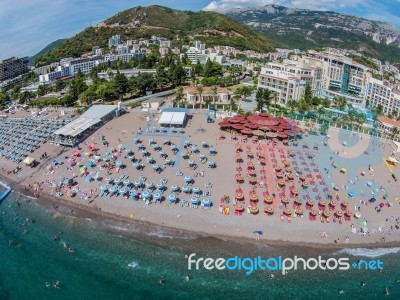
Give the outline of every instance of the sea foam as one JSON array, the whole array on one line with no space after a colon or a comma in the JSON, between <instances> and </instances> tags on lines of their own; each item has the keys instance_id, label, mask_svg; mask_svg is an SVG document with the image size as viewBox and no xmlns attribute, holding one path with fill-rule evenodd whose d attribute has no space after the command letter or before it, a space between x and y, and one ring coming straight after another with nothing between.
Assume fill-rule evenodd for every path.
<instances>
[{"instance_id":1,"label":"sea foam","mask_svg":"<svg viewBox=\"0 0 400 300\"><path fill-rule=\"evenodd\" d=\"M367 257L372 258L383 256L391 254L395 254L399 252L400 252L400 248L398 247L394 247L392 248L377 248L373 249L361 248L346 248L334 253L334 255L341 255L345 254L355 256Z\"/></svg>"}]
</instances>

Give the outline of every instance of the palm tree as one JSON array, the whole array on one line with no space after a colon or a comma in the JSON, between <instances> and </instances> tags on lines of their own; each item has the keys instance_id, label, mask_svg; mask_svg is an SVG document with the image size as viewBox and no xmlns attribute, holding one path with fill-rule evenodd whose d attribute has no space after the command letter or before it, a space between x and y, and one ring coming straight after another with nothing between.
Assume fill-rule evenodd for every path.
<instances>
[{"instance_id":1,"label":"palm tree","mask_svg":"<svg viewBox=\"0 0 400 300\"><path fill-rule=\"evenodd\" d=\"M390 135L390 138L391 140L395 140L397 136L399 133L399 129L396 127L392 127Z\"/></svg>"},{"instance_id":2,"label":"palm tree","mask_svg":"<svg viewBox=\"0 0 400 300\"><path fill-rule=\"evenodd\" d=\"M197 93L199 96L199 101L200 101L199 103L201 109L202 107L202 95L204 91L204 89L202 85L200 84L198 85L197 86Z\"/></svg>"},{"instance_id":3,"label":"palm tree","mask_svg":"<svg viewBox=\"0 0 400 300\"><path fill-rule=\"evenodd\" d=\"M296 109L298 106L298 105L297 101L293 100L289 100L287 104L288 108L289 108L291 113L293 113Z\"/></svg>"},{"instance_id":4,"label":"palm tree","mask_svg":"<svg viewBox=\"0 0 400 300\"><path fill-rule=\"evenodd\" d=\"M347 104L347 101L345 97L341 96L339 97L335 97L334 100L336 106L341 110L343 110L344 106L345 108Z\"/></svg>"},{"instance_id":5,"label":"palm tree","mask_svg":"<svg viewBox=\"0 0 400 300\"><path fill-rule=\"evenodd\" d=\"M184 88L182 86L178 86L175 90L175 99L174 104L176 100L176 103L180 103L183 99L184 93Z\"/></svg>"},{"instance_id":6,"label":"palm tree","mask_svg":"<svg viewBox=\"0 0 400 300\"><path fill-rule=\"evenodd\" d=\"M213 103L215 106L216 101L216 97L218 93L218 87L215 85L213 85L210 89L211 93L213 97Z\"/></svg>"}]
</instances>

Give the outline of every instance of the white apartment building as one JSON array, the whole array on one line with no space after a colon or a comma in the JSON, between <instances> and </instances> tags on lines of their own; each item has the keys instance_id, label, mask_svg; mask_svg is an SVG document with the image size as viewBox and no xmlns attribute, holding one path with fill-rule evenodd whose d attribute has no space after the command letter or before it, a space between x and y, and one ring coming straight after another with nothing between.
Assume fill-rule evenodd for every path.
<instances>
[{"instance_id":1,"label":"white apartment building","mask_svg":"<svg viewBox=\"0 0 400 300\"><path fill-rule=\"evenodd\" d=\"M324 63L324 72L323 76L324 80L323 84L324 90L324 96L325 96L332 100L337 96L343 96L351 103L361 104L364 102L363 97L367 81L370 76L368 68L360 64L345 56L328 52L330 53L321 53L321 58Z\"/></svg>"},{"instance_id":2,"label":"white apartment building","mask_svg":"<svg viewBox=\"0 0 400 300\"><path fill-rule=\"evenodd\" d=\"M160 47L169 48L171 48L172 44L173 43L169 40L161 40L160 43Z\"/></svg>"},{"instance_id":3,"label":"white apartment building","mask_svg":"<svg viewBox=\"0 0 400 300\"><path fill-rule=\"evenodd\" d=\"M169 51L169 48L165 47L160 47L159 50L160 55L163 56L167 55Z\"/></svg>"},{"instance_id":4,"label":"white apartment building","mask_svg":"<svg viewBox=\"0 0 400 300\"><path fill-rule=\"evenodd\" d=\"M198 60L201 63L199 64L204 64L207 62L208 56L207 50L200 50L195 47L190 47L187 51L186 53L189 60L191 60L192 64L196 64Z\"/></svg>"},{"instance_id":5,"label":"white apartment building","mask_svg":"<svg viewBox=\"0 0 400 300\"><path fill-rule=\"evenodd\" d=\"M70 76L70 70L69 66L59 66L52 72L50 72L45 74L39 75L39 82L44 83L51 82L61 78Z\"/></svg>"},{"instance_id":6,"label":"white apartment building","mask_svg":"<svg viewBox=\"0 0 400 300\"><path fill-rule=\"evenodd\" d=\"M76 72L77 74L79 69L81 73L85 75L89 74L92 69L99 64L103 62L103 61L102 57L98 56L93 57L81 59L77 59L69 62L67 65L70 69L69 72L70 76L75 76Z\"/></svg>"},{"instance_id":7,"label":"white apartment building","mask_svg":"<svg viewBox=\"0 0 400 300\"><path fill-rule=\"evenodd\" d=\"M120 44L119 46L118 44L116 48L117 54L123 55L121 54L128 54L129 52L129 47L128 45Z\"/></svg>"},{"instance_id":8,"label":"white apartment building","mask_svg":"<svg viewBox=\"0 0 400 300\"><path fill-rule=\"evenodd\" d=\"M276 93L279 104L287 104L291 100L299 100L301 96L304 92L306 84L306 80L301 80L300 76L283 70L267 68L263 67L261 71L259 77L258 88L266 88Z\"/></svg>"},{"instance_id":9,"label":"white apartment building","mask_svg":"<svg viewBox=\"0 0 400 300\"><path fill-rule=\"evenodd\" d=\"M119 35L114 35L109 39L108 43L109 47L116 46L120 44L121 42L121 36Z\"/></svg>"},{"instance_id":10,"label":"white apartment building","mask_svg":"<svg viewBox=\"0 0 400 300\"><path fill-rule=\"evenodd\" d=\"M208 59L210 59L210 61L216 62L222 65L223 64L227 61L226 56L215 52L212 52L208 54Z\"/></svg>"},{"instance_id":11,"label":"white apartment building","mask_svg":"<svg viewBox=\"0 0 400 300\"><path fill-rule=\"evenodd\" d=\"M368 100L371 105L375 106L382 105L384 114L390 114L396 117L400 117L400 91L398 90L399 86L397 85L392 85L387 81L383 81L372 78L370 78L366 87L365 100Z\"/></svg>"},{"instance_id":12,"label":"white apartment building","mask_svg":"<svg viewBox=\"0 0 400 300\"><path fill-rule=\"evenodd\" d=\"M106 54L104 57L104 61L115 61L119 60L123 62L128 62L134 59L137 60L141 60L146 54L145 52L139 51L131 51L130 53L122 54Z\"/></svg>"},{"instance_id":13,"label":"white apartment building","mask_svg":"<svg viewBox=\"0 0 400 300\"><path fill-rule=\"evenodd\" d=\"M99 64L103 62L103 59L99 56L89 58L73 59L69 58L60 60L60 64L55 71L45 74L39 76L39 81L43 83L48 82L54 81L61 78L71 76L75 76L79 69L83 75L89 74L92 69Z\"/></svg>"},{"instance_id":14,"label":"white apartment building","mask_svg":"<svg viewBox=\"0 0 400 300\"><path fill-rule=\"evenodd\" d=\"M310 84L312 88L314 95L319 96L323 95L323 61L309 57L302 57L296 56L292 59L287 59L280 63L268 63L266 66L267 68L285 71L293 74L299 77L303 81Z\"/></svg>"}]
</instances>

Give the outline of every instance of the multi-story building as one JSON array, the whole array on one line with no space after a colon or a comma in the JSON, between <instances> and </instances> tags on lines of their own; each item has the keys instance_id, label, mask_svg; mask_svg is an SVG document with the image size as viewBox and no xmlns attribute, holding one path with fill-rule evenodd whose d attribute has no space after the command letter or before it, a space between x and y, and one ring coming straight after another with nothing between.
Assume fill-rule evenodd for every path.
<instances>
[{"instance_id":1,"label":"multi-story building","mask_svg":"<svg viewBox=\"0 0 400 300\"><path fill-rule=\"evenodd\" d=\"M341 96L346 98L351 103L363 104L364 89L370 74L367 72L368 68L343 55L335 54L329 52L327 53L322 53L321 58L324 63L324 80L323 84L324 88L324 96L325 96L332 100L336 97Z\"/></svg>"},{"instance_id":2,"label":"multi-story building","mask_svg":"<svg viewBox=\"0 0 400 300\"><path fill-rule=\"evenodd\" d=\"M121 54L120 55L124 54L128 54L129 52L129 46L127 45L121 44L116 47L117 54Z\"/></svg>"},{"instance_id":3,"label":"multi-story building","mask_svg":"<svg viewBox=\"0 0 400 300\"><path fill-rule=\"evenodd\" d=\"M92 69L99 64L103 62L102 57L98 56L93 56L95 57L75 59L68 58L60 60L60 66L57 67L55 71L40 75L38 80L43 83L48 82L54 81L66 77L75 76L78 71L85 75L89 74Z\"/></svg>"},{"instance_id":4,"label":"multi-story building","mask_svg":"<svg viewBox=\"0 0 400 300\"><path fill-rule=\"evenodd\" d=\"M187 51L186 53L189 60L194 64L198 63L197 62L198 60L201 64L205 64L207 62L208 56L207 50L200 50L195 47L190 47Z\"/></svg>"},{"instance_id":5,"label":"multi-story building","mask_svg":"<svg viewBox=\"0 0 400 300\"><path fill-rule=\"evenodd\" d=\"M169 40L160 40L160 47L169 48L171 48L172 42Z\"/></svg>"},{"instance_id":6,"label":"multi-story building","mask_svg":"<svg viewBox=\"0 0 400 300\"><path fill-rule=\"evenodd\" d=\"M12 57L4 60L0 60L0 81L2 81L13 78L28 72L29 57L25 57L21 58Z\"/></svg>"},{"instance_id":7,"label":"multi-story building","mask_svg":"<svg viewBox=\"0 0 400 300\"><path fill-rule=\"evenodd\" d=\"M378 119L378 125L380 132L383 137L391 139L396 141L400 141L400 122L393 119L391 119L385 116L379 116ZM397 128L397 133L396 135L392 128Z\"/></svg>"},{"instance_id":8,"label":"multi-story building","mask_svg":"<svg viewBox=\"0 0 400 300\"><path fill-rule=\"evenodd\" d=\"M109 47L116 46L120 44L121 43L121 39L120 35L114 35L109 39L108 43Z\"/></svg>"},{"instance_id":9,"label":"multi-story building","mask_svg":"<svg viewBox=\"0 0 400 300\"><path fill-rule=\"evenodd\" d=\"M81 73L85 75L89 74L92 69L99 64L103 62L103 58L99 56L95 56L93 57L81 59L77 59L73 60L66 64L66 66L69 66L69 75L74 77L76 73L80 70Z\"/></svg>"},{"instance_id":10,"label":"multi-story building","mask_svg":"<svg viewBox=\"0 0 400 300\"><path fill-rule=\"evenodd\" d=\"M372 78L370 78L367 84L365 96L365 100L367 101L372 105L376 107L379 105L382 105L384 114L392 115L400 118L400 93L398 89L398 85L392 85L387 81L383 81Z\"/></svg>"},{"instance_id":11,"label":"multi-story building","mask_svg":"<svg viewBox=\"0 0 400 300\"><path fill-rule=\"evenodd\" d=\"M160 55L163 56L167 55L169 51L169 48L165 47L160 47L159 50Z\"/></svg>"},{"instance_id":12,"label":"multi-story building","mask_svg":"<svg viewBox=\"0 0 400 300\"><path fill-rule=\"evenodd\" d=\"M272 69L267 67L262 69L259 76L258 88L266 88L276 93L277 99L280 104L287 104L291 100L299 100L305 89L306 81L302 80L300 76L293 73L289 72L279 69Z\"/></svg>"},{"instance_id":13,"label":"multi-story building","mask_svg":"<svg viewBox=\"0 0 400 300\"><path fill-rule=\"evenodd\" d=\"M54 81L61 78L70 76L70 67L68 66L59 66L52 72L51 72L44 74L39 75L39 82L44 83Z\"/></svg>"},{"instance_id":14,"label":"multi-story building","mask_svg":"<svg viewBox=\"0 0 400 300\"><path fill-rule=\"evenodd\" d=\"M127 62L133 60L137 60L137 61L141 60L145 55L146 57L146 52L137 50L135 51L131 51L130 53L122 54L106 54L104 57L104 61L116 61L118 60L123 62Z\"/></svg>"}]
</instances>

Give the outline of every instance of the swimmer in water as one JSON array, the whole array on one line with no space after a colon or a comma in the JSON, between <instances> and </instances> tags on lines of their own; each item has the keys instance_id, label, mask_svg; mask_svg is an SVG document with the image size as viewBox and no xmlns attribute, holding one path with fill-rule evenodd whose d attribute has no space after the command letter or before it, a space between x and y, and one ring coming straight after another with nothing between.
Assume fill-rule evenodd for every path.
<instances>
[{"instance_id":1,"label":"swimmer in water","mask_svg":"<svg viewBox=\"0 0 400 300\"><path fill-rule=\"evenodd\" d=\"M58 289L59 287L59 281L56 281L53 285L53 287Z\"/></svg>"},{"instance_id":2,"label":"swimmer in water","mask_svg":"<svg viewBox=\"0 0 400 300\"><path fill-rule=\"evenodd\" d=\"M47 288L51 286L50 285L47 281L45 284L45 285Z\"/></svg>"},{"instance_id":3,"label":"swimmer in water","mask_svg":"<svg viewBox=\"0 0 400 300\"><path fill-rule=\"evenodd\" d=\"M339 290L339 294L344 294L344 290Z\"/></svg>"},{"instance_id":4,"label":"swimmer in water","mask_svg":"<svg viewBox=\"0 0 400 300\"><path fill-rule=\"evenodd\" d=\"M363 287L367 284L365 282L361 282L360 286Z\"/></svg>"},{"instance_id":5,"label":"swimmer in water","mask_svg":"<svg viewBox=\"0 0 400 300\"><path fill-rule=\"evenodd\" d=\"M190 277L189 276L185 276L185 281L187 281L187 283L190 279Z\"/></svg>"},{"instance_id":6,"label":"swimmer in water","mask_svg":"<svg viewBox=\"0 0 400 300\"><path fill-rule=\"evenodd\" d=\"M164 279L160 279L159 283L162 285L165 285L165 280Z\"/></svg>"},{"instance_id":7,"label":"swimmer in water","mask_svg":"<svg viewBox=\"0 0 400 300\"><path fill-rule=\"evenodd\" d=\"M270 274L269 277L271 279L273 279L275 277L274 274Z\"/></svg>"},{"instance_id":8,"label":"swimmer in water","mask_svg":"<svg viewBox=\"0 0 400 300\"><path fill-rule=\"evenodd\" d=\"M68 252L70 253L74 253L74 249L72 248L68 248Z\"/></svg>"},{"instance_id":9,"label":"swimmer in water","mask_svg":"<svg viewBox=\"0 0 400 300\"><path fill-rule=\"evenodd\" d=\"M390 292L388 288L386 286L385 293L386 296L390 295Z\"/></svg>"}]
</instances>

